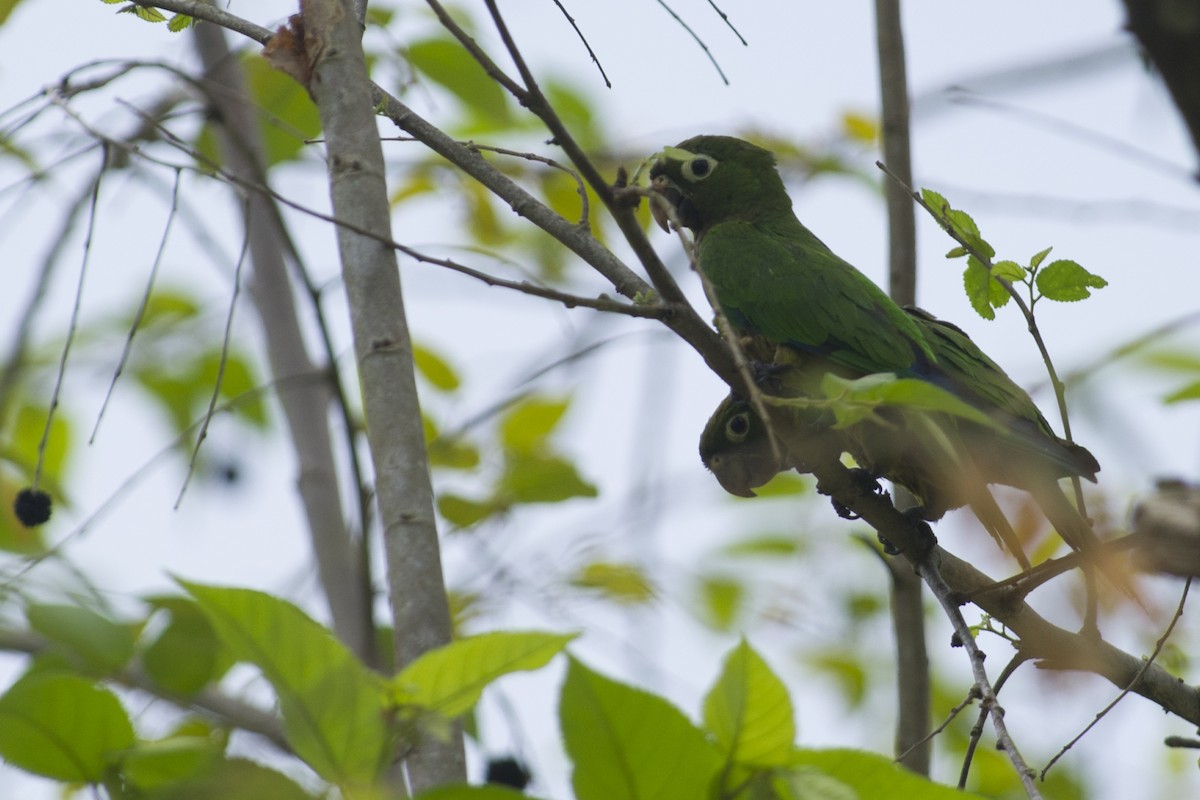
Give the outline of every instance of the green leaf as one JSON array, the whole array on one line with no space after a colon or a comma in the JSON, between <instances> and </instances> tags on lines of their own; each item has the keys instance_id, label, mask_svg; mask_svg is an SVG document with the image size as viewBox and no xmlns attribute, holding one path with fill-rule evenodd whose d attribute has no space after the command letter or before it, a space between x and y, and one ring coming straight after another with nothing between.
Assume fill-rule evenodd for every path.
<instances>
[{"instance_id":1,"label":"green leaf","mask_svg":"<svg viewBox=\"0 0 1200 800\"><path fill-rule=\"evenodd\" d=\"M216 797L222 800L314 800L313 796L292 780L281 773L255 762L244 759L235 758L217 760L197 775L183 782L151 795L156 800L211 800Z\"/></svg>"},{"instance_id":2,"label":"green leaf","mask_svg":"<svg viewBox=\"0 0 1200 800\"><path fill-rule=\"evenodd\" d=\"M149 742L143 742L125 753L122 759L121 770L124 778L143 790L150 790L188 779L213 764L222 755L223 743L210 737L196 736L172 736Z\"/></svg>"},{"instance_id":3,"label":"green leaf","mask_svg":"<svg viewBox=\"0 0 1200 800\"><path fill-rule=\"evenodd\" d=\"M298 158L307 146L305 140L317 137L321 131L318 110L305 89L295 80L273 67L259 54L248 51L241 58L250 92L256 107L267 111L259 116L259 134L265 146L265 158L268 167Z\"/></svg>"},{"instance_id":4,"label":"green leaf","mask_svg":"<svg viewBox=\"0 0 1200 800\"><path fill-rule=\"evenodd\" d=\"M419 345L413 345L413 358L416 369L433 387L446 392L451 392L459 388L460 380L453 368L439 355L429 348Z\"/></svg>"},{"instance_id":5,"label":"green leaf","mask_svg":"<svg viewBox=\"0 0 1200 800\"><path fill-rule=\"evenodd\" d=\"M764 485L753 490L759 498L793 497L805 494L811 489L810 484L804 477L792 471L778 473L774 476Z\"/></svg>"},{"instance_id":6,"label":"green leaf","mask_svg":"<svg viewBox=\"0 0 1200 800\"><path fill-rule=\"evenodd\" d=\"M602 131L595 121L596 114L587 97L580 91L566 84L552 78L543 82L543 89L551 106L572 132L582 147L589 150L601 142Z\"/></svg>"},{"instance_id":7,"label":"green leaf","mask_svg":"<svg viewBox=\"0 0 1200 800\"><path fill-rule=\"evenodd\" d=\"M1184 401L1200 399L1200 381L1189 384L1169 394L1163 401L1167 404L1171 404Z\"/></svg>"},{"instance_id":8,"label":"green leaf","mask_svg":"<svg viewBox=\"0 0 1200 800\"><path fill-rule=\"evenodd\" d=\"M494 785L473 786L460 784L442 786L431 789L416 796L415 800L528 800L528 795L522 792L502 786Z\"/></svg>"},{"instance_id":9,"label":"green leaf","mask_svg":"<svg viewBox=\"0 0 1200 800\"><path fill-rule=\"evenodd\" d=\"M851 111L842 113L842 132L849 140L865 145L873 145L880 139L880 127L879 120L875 117Z\"/></svg>"},{"instance_id":10,"label":"green leaf","mask_svg":"<svg viewBox=\"0 0 1200 800\"><path fill-rule=\"evenodd\" d=\"M792 704L787 689L762 658L743 639L727 656L720 676L704 701L704 722L732 763L753 767L782 767L789 763L796 735Z\"/></svg>"},{"instance_id":11,"label":"green leaf","mask_svg":"<svg viewBox=\"0 0 1200 800\"><path fill-rule=\"evenodd\" d=\"M431 466L462 470L472 470L480 464L481 458L478 448L463 439L444 439L439 438L429 441L427 451Z\"/></svg>"},{"instance_id":12,"label":"green leaf","mask_svg":"<svg viewBox=\"0 0 1200 800\"><path fill-rule=\"evenodd\" d=\"M219 373L221 378L220 395L224 399L237 401L236 409L238 416L258 428L265 428L268 422L266 405L262 397L252 394L259 385L259 381L248 359L241 354L233 351L225 353L225 363L222 371L221 365L222 353L218 346L205 353L199 367L200 386L203 390L202 401L206 407Z\"/></svg>"},{"instance_id":13,"label":"green leaf","mask_svg":"<svg viewBox=\"0 0 1200 800\"><path fill-rule=\"evenodd\" d=\"M1178 372L1191 373L1200 372L1200 355L1190 351L1170 349L1158 349L1146 352L1140 356L1139 360L1144 364L1170 372Z\"/></svg>"},{"instance_id":14,"label":"green leaf","mask_svg":"<svg viewBox=\"0 0 1200 800\"><path fill-rule=\"evenodd\" d=\"M59 673L33 673L19 680L0 699L0 757L14 766L32 773L65 782L100 783L121 752L134 743L134 732L128 716L116 696L81 677Z\"/></svg>"},{"instance_id":15,"label":"green leaf","mask_svg":"<svg viewBox=\"0 0 1200 800\"><path fill-rule=\"evenodd\" d=\"M791 534L764 534L757 536L739 540L721 548L720 552L726 556L755 556L778 557L794 555L802 551L800 538Z\"/></svg>"},{"instance_id":16,"label":"green leaf","mask_svg":"<svg viewBox=\"0 0 1200 800\"><path fill-rule=\"evenodd\" d=\"M555 399L537 396L532 396L524 399L511 408L500 423L501 439L506 450L518 453L531 453L544 448L547 439L556 428L569 406L569 398Z\"/></svg>"},{"instance_id":17,"label":"green leaf","mask_svg":"<svg viewBox=\"0 0 1200 800\"><path fill-rule=\"evenodd\" d=\"M488 684L509 673L540 669L565 648L578 634L561 634L503 631L463 638L422 655L402 670L392 681L394 699L400 705L416 705L436 712L445 717L454 717L464 713L475 705Z\"/></svg>"},{"instance_id":18,"label":"green leaf","mask_svg":"<svg viewBox=\"0 0 1200 800\"><path fill-rule=\"evenodd\" d=\"M124 666L133 655L135 642L133 633L130 629L86 608L67 605L31 604L26 607L26 615L32 628L55 644L62 647L72 659L88 669L104 673L114 672Z\"/></svg>"},{"instance_id":19,"label":"green leaf","mask_svg":"<svg viewBox=\"0 0 1200 800\"><path fill-rule=\"evenodd\" d=\"M963 257L969 255L969 251L964 247L960 245L953 248L947 252L945 257L948 259L954 259Z\"/></svg>"},{"instance_id":20,"label":"green leaf","mask_svg":"<svg viewBox=\"0 0 1200 800\"><path fill-rule=\"evenodd\" d=\"M195 26L196 21L193 17L182 14L175 14L168 20L168 29L172 32L181 32Z\"/></svg>"},{"instance_id":21,"label":"green leaf","mask_svg":"<svg viewBox=\"0 0 1200 800\"><path fill-rule=\"evenodd\" d=\"M874 753L848 749L811 750L801 749L794 752L793 763L796 768L809 767L851 788L855 794L842 795L847 798L910 798L922 800L959 800L979 796L935 783L917 775L895 764L892 759ZM838 798L837 794L816 796ZM798 797L809 797L801 793Z\"/></svg>"},{"instance_id":22,"label":"green leaf","mask_svg":"<svg viewBox=\"0 0 1200 800\"><path fill-rule=\"evenodd\" d=\"M6 445L12 452L5 455L18 459L31 470L38 461L38 448L44 432L47 418L47 408L23 404L16 411L14 427L4 432L11 437ZM65 414L56 412L50 426L50 432L42 459L43 474L56 480L62 476L73 441L73 429Z\"/></svg>"},{"instance_id":23,"label":"green leaf","mask_svg":"<svg viewBox=\"0 0 1200 800\"><path fill-rule=\"evenodd\" d=\"M142 652L142 664L150 678L158 685L183 697L191 696L218 678L227 668L227 654L223 649L212 626L198 605L189 598L168 596L148 598L148 603L169 613L170 621Z\"/></svg>"},{"instance_id":24,"label":"green leaf","mask_svg":"<svg viewBox=\"0 0 1200 800\"><path fill-rule=\"evenodd\" d=\"M718 575L701 576L698 587L701 597L701 607L707 624L719 631L726 631L730 630L744 605L746 591L743 584L734 578Z\"/></svg>"},{"instance_id":25,"label":"green leaf","mask_svg":"<svg viewBox=\"0 0 1200 800\"><path fill-rule=\"evenodd\" d=\"M208 616L216 632L236 658L256 665L274 688L281 707L285 734L291 746L321 777L339 784L367 784L373 782L391 758L390 735L386 721L387 708L381 679L368 671L331 633L289 602L255 590L208 586L180 581Z\"/></svg>"},{"instance_id":26,"label":"green leaf","mask_svg":"<svg viewBox=\"0 0 1200 800\"><path fill-rule=\"evenodd\" d=\"M437 496L437 507L439 512L444 519L453 525L460 528L468 528L493 515L502 509L492 502L478 501L449 493L443 493Z\"/></svg>"},{"instance_id":27,"label":"green leaf","mask_svg":"<svg viewBox=\"0 0 1200 800\"><path fill-rule=\"evenodd\" d=\"M776 795L787 800L861 800L861 796L851 787L845 783L812 767L799 767L777 775L774 781L774 787ZM916 796L912 800L920 800L920 796Z\"/></svg>"},{"instance_id":28,"label":"green leaf","mask_svg":"<svg viewBox=\"0 0 1200 800\"><path fill-rule=\"evenodd\" d=\"M859 706L864 701L867 685L867 675L859 655L838 649L814 652L805 658L805 663L836 681L847 703L853 707Z\"/></svg>"},{"instance_id":29,"label":"green leaf","mask_svg":"<svg viewBox=\"0 0 1200 800\"><path fill-rule=\"evenodd\" d=\"M942 220L949 211L950 207L949 203L944 196L933 190L926 188L921 188L920 194L925 204L938 220Z\"/></svg>"},{"instance_id":30,"label":"green leaf","mask_svg":"<svg viewBox=\"0 0 1200 800\"><path fill-rule=\"evenodd\" d=\"M1048 265L1039 272L1036 279L1036 286L1041 295L1048 299L1063 302L1076 302L1090 297L1092 289L1100 289L1108 285L1107 281L1099 276L1089 272L1076 262L1069 260L1056 260Z\"/></svg>"},{"instance_id":31,"label":"green leaf","mask_svg":"<svg viewBox=\"0 0 1200 800\"><path fill-rule=\"evenodd\" d=\"M720 767L720 758L701 732L679 710L660 697L606 678L572 658L562 687L559 714L565 748L574 765L572 781L577 800L695 800L709 796L709 788Z\"/></svg>"},{"instance_id":32,"label":"green leaf","mask_svg":"<svg viewBox=\"0 0 1200 800\"><path fill-rule=\"evenodd\" d=\"M510 116L506 95L500 85L490 78L483 69L458 42L447 38L436 38L422 41L410 45L405 55L412 66L451 92L471 111L497 122L506 122Z\"/></svg>"},{"instance_id":33,"label":"green leaf","mask_svg":"<svg viewBox=\"0 0 1200 800\"><path fill-rule=\"evenodd\" d=\"M866 417L877 407L883 405L928 412L943 413L960 417L996 430L1003 430L995 420L942 388L922 380L897 378L893 373L879 373L852 380L828 373L822 378L821 389L828 397L836 401L834 411L838 421L836 427L846 427Z\"/></svg>"},{"instance_id":34,"label":"green leaf","mask_svg":"<svg viewBox=\"0 0 1200 800\"><path fill-rule=\"evenodd\" d=\"M1011 297L1007 290L995 279L985 264L971 255L964 273L964 288L973 308L983 317L990 320L995 318L994 308L1004 306Z\"/></svg>"},{"instance_id":35,"label":"green leaf","mask_svg":"<svg viewBox=\"0 0 1200 800\"><path fill-rule=\"evenodd\" d=\"M163 13L154 8L135 5L131 5L120 11L132 13L140 19L149 22L156 23L165 22L167 18Z\"/></svg>"},{"instance_id":36,"label":"green leaf","mask_svg":"<svg viewBox=\"0 0 1200 800\"><path fill-rule=\"evenodd\" d=\"M21 0L0 0L0 25L3 25ZM121 1L119 0L112 0L113 3Z\"/></svg>"},{"instance_id":37,"label":"green leaf","mask_svg":"<svg viewBox=\"0 0 1200 800\"><path fill-rule=\"evenodd\" d=\"M1037 270L1038 268L1051 251L1052 251L1053 247L1048 247L1041 251L1040 251L1033 256L1030 261L1030 269Z\"/></svg>"},{"instance_id":38,"label":"green leaf","mask_svg":"<svg viewBox=\"0 0 1200 800\"><path fill-rule=\"evenodd\" d=\"M295 80L273 67L258 53L247 51L240 58L254 107L263 111L257 115L259 135L264 145L264 157L268 167L297 158L307 146L306 140L317 137L321 130L317 109L305 89ZM195 143L196 148L204 159L219 165L224 163L212 122L203 127ZM201 169L211 170L211 165L201 161Z\"/></svg>"},{"instance_id":39,"label":"green leaf","mask_svg":"<svg viewBox=\"0 0 1200 800\"><path fill-rule=\"evenodd\" d=\"M497 490L499 495L516 503L559 502L578 497L596 497L598 493L596 487L582 478L571 463L557 456L530 455L514 455L509 458L505 471L498 484Z\"/></svg>"},{"instance_id":40,"label":"green leaf","mask_svg":"<svg viewBox=\"0 0 1200 800\"><path fill-rule=\"evenodd\" d=\"M1014 261L1008 260L996 261L992 266L992 273L993 277L1003 279L1011 282L1018 282L1024 279L1027 273L1024 267ZM1009 296L1006 290L1005 297Z\"/></svg>"},{"instance_id":41,"label":"green leaf","mask_svg":"<svg viewBox=\"0 0 1200 800\"><path fill-rule=\"evenodd\" d=\"M927 207L942 226L965 245L969 245L968 251L972 250L976 253L990 259L996 254L993 247L982 238L980 230L971 216L964 211L953 209L945 197L930 189L922 189L920 194ZM952 250L948 257L956 257L957 248Z\"/></svg>"},{"instance_id":42,"label":"green leaf","mask_svg":"<svg viewBox=\"0 0 1200 800\"><path fill-rule=\"evenodd\" d=\"M628 605L642 604L653 600L656 595L652 582L642 569L636 565L627 563L593 562L582 567L571 579L571 584L581 588L597 590L609 598L621 604Z\"/></svg>"}]
</instances>

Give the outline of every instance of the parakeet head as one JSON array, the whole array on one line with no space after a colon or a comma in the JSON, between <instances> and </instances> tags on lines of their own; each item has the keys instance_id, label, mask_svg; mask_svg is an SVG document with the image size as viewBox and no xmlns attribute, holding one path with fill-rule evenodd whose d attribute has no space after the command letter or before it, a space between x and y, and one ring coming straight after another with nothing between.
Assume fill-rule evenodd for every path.
<instances>
[{"instance_id":1,"label":"parakeet head","mask_svg":"<svg viewBox=\"0 0 1200 800\"><path fill-rule=\"evenodd\" d=\"M687 139L676 146L665 148L650 171L651 186L674 206L680 223L700 235L712 225L735 219L753 220L763 215L791 209L791 201L776 168L774 155L769 151L740 139L727 136L702 135ZM653 202L650 209L659 225L668 231L668 217Z\"/></svg>"},{"instance_id":2,"label":"parakeet head","mask_svg":"<svg viewBox=\"0 0 1200 800\"><path fill-rule=\"evenodd\" d=\"M722 402L710 418L700 438L700 453L703 463L714 475L725 490L732 494L743 497L755 497L753 489L763 485L778 473L787 469L772 447L762 420L746 402L729 395Z\"/></svg>"}]
</instances>

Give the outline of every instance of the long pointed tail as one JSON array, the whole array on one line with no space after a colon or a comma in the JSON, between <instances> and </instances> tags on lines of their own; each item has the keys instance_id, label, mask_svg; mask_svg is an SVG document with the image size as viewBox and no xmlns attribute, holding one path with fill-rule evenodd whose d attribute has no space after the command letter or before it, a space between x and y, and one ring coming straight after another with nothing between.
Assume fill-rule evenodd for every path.
<instances>
[{"instance_id":1,"label":"long pointed tail","mask_svg":"<svg viewBox=\"0 0 1200 800\"><path fill-rule=\"evenodd\" d=\"M994 539L1001 549L1007 549L1018 561L1023 571L1028 572L1032 567L1015 533L1006 517L988 489L984 488L980 491L972 494L969 504L972 511L983 526Z\"/></svg>"},{"instance_id":2,"label":"long pointed tail","mask_svg":"<svg viewBox=\"0 0 1200 800\"><path fill-rule=\"evenodd\" d=\"M1039 506L1056 531L1070 547L1083 555L1086 569L1089 565L1095 565L1115 587L1140 604L1141 600L1132 582L1129 572L1119 564L1106 557L1101 549L1101 543L1088 520L1084 518L1063 492L1056 481L1049 480L1040 484L1031 492Z\"/></svg>"}]
</instances>

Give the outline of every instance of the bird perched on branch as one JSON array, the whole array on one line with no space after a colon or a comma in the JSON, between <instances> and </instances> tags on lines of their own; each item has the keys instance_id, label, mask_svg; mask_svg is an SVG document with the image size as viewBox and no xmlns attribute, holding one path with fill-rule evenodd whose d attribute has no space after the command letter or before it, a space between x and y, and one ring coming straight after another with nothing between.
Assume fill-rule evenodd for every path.
<instances>
[{"instance_id":1,"label":"bird perched on branch","mask_svg":"<svg viewBox=\"0 0 1200 800\"><path fill-rule=\"evenodd\" d=\"M1058 438L1027 395L959 329L918 310L904 310L862 273L835 254L797 219L771 152L743 140L724 136L696 136L662 152L650 171L651 187L673 209L669 216L656 200L650 207L664 230L671 218L694 233L697 265L713 289L721 311L749 354L758 359L771 352L784 374L767 380L782 386L785 396L829 399L821 384L829 374L847 380L884 373L947 393L980 417L896 405L878 410L859 424L836 428L830 414L809 407L781 438L804 442L781 457L762 420L744 402L732 397L720 406L702 437L702 454L725 488L742 495L779 470L803 465L806 445L851 452L868 471L908 487L922 503L921 516L934 521L950 509L970 503L991 533L1019 554L1012 532L986 487L997 482L1030 491L1061 536L1074 548L1088 551L1096 542L1094 532L1058 487L1059 478L1078 476L1094 481L1099 465L1087 449Z\"/></svg>"}]
</instances>

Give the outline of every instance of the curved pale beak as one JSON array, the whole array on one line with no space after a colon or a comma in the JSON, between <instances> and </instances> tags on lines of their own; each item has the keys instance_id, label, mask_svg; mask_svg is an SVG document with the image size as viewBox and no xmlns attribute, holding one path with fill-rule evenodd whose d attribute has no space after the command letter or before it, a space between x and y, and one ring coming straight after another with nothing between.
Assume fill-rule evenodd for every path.
<instances>
[{"instance_id":1,"label":"curved pale beak","mask_svg":"<svg viewBox=\"0 0 1200 800\"><path fill-rule=\"evenodd\" d=\"M651 199L649 204L652 217L663 231L671 233L671 226L670 215L663 206L664 202L670 205L673 209L677 207L683 195L670 179L664 175L658 175L651 180L650 190L659 196Z\"/></svg>"}]
</instances>

